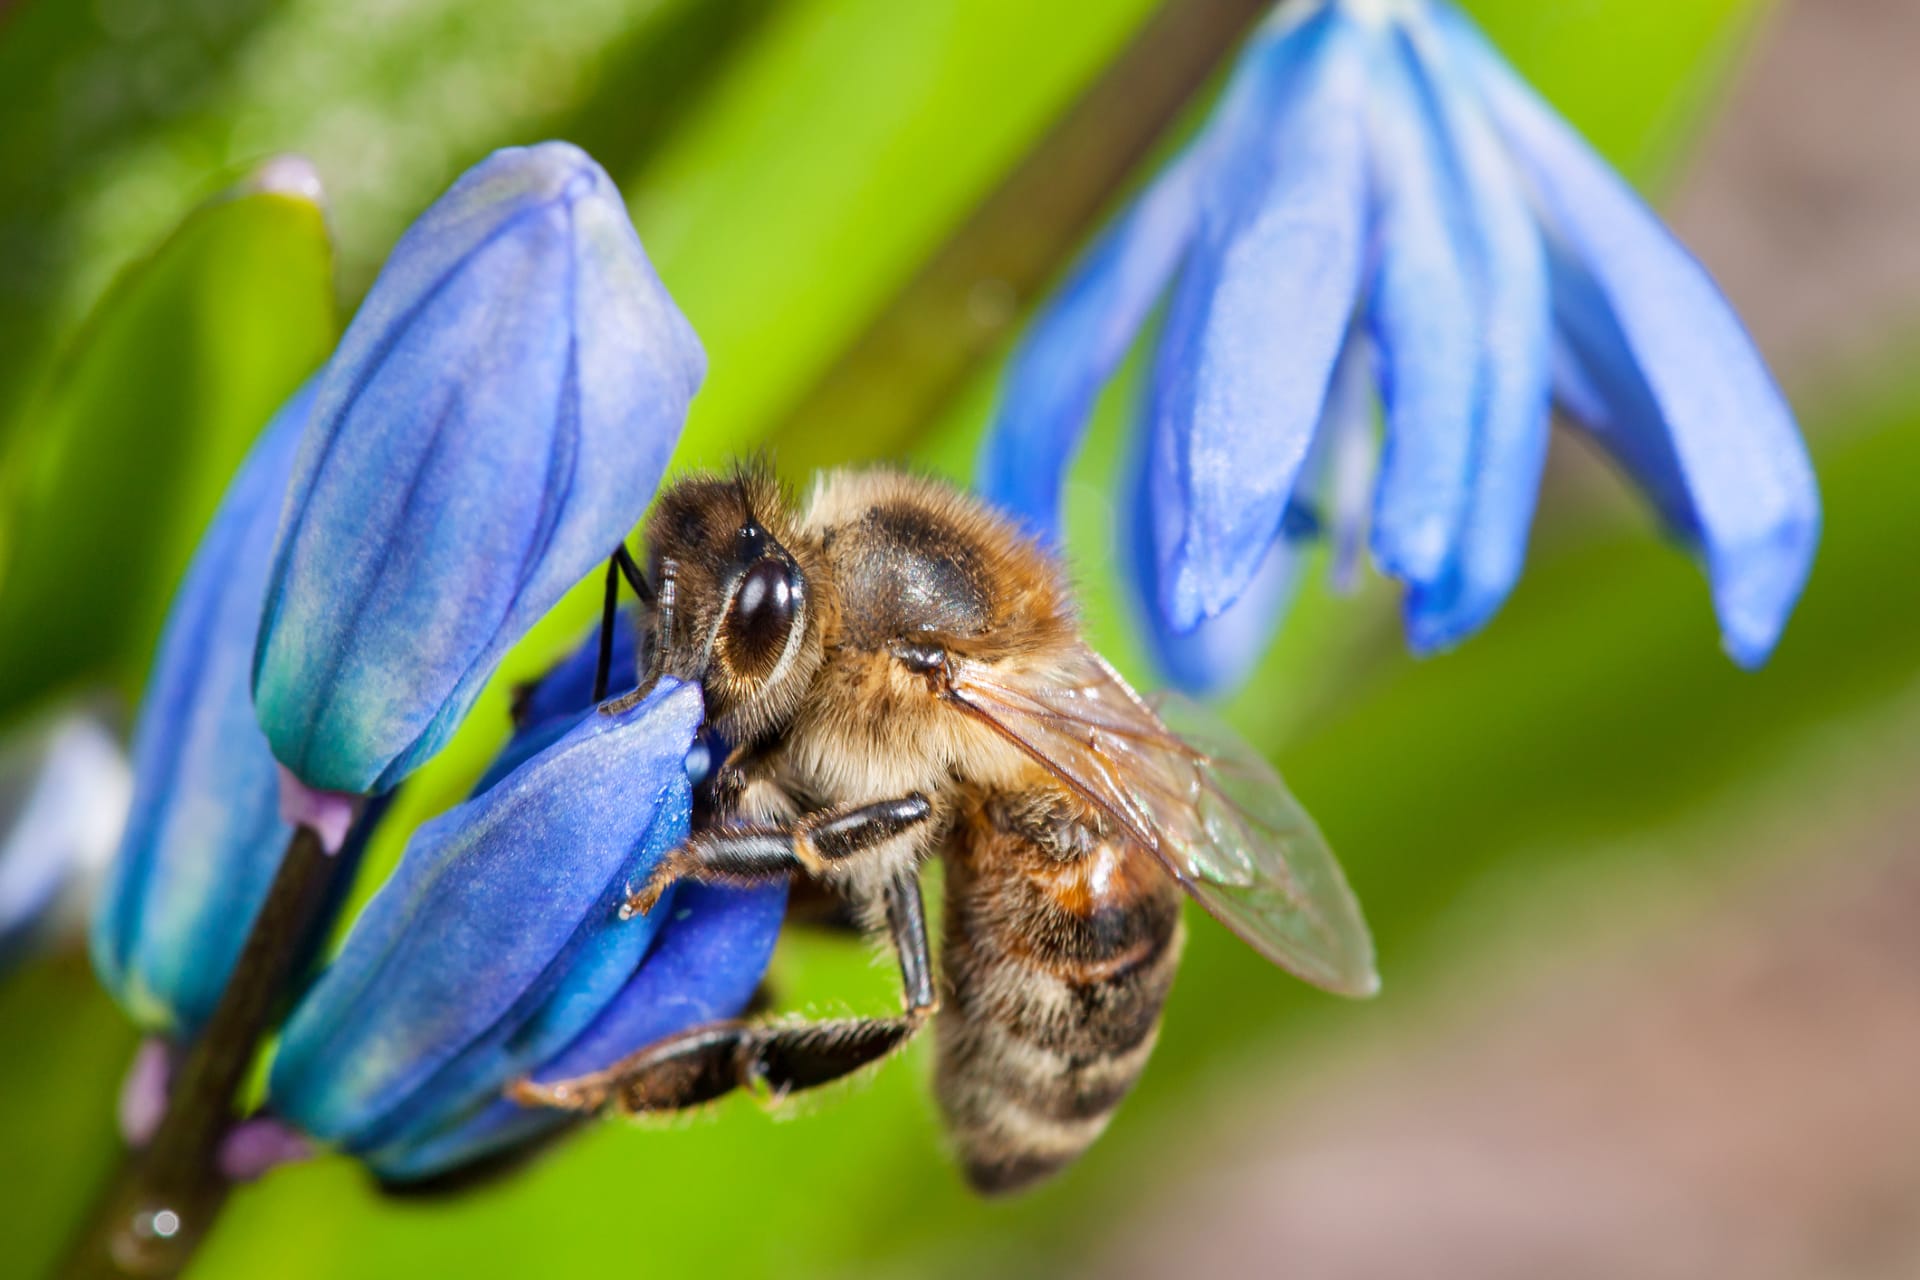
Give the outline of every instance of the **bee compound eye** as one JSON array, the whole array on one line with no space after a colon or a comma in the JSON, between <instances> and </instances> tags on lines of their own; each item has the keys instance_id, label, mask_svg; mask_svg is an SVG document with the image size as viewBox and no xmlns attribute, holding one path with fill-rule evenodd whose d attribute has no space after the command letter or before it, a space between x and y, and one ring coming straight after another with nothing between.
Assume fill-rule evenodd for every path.
<instances>
[{"instance_id":1,"label":"bee compound eye","mask_svg":"<svg viewBox=\"0 0 1920 1280\"><path fill-rule=\"evenodd\" d=\"M779 560L770 558L759 561L743 576L732 600L725 639L727 660L739 674L752 677L768 676L787 645L798 611L798 589L791 570Z\"/></svg>"}]
</instances>

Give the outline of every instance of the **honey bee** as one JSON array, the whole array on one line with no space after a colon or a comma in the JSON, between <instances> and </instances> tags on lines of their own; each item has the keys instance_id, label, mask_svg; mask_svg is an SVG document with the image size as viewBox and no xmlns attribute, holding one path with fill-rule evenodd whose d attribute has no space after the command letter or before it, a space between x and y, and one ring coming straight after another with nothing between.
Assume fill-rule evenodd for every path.
<instances>
[{"instance_id":1,"label":"honey bee","mask_svg":"<svg viewBox=\"0 0 1920 1280\"><path fill-rule=\"evenodd\" d=\"M712 732L731 748L708 780L692 836L628 903L642 913L679 877L730 883L799 876L823 883L890 939L902 971L906 1007L896 1016L782 1024L738 1021L692 1029L588 1077L514 1089L523 1104L636 1113L691 1107L745 1085L782 1095L843 1077L889 1053L937 1018L936 1093L968 1181L984 1194L1017 1191L1061 1169L1096 1140L1149 1058L1182 946L1182 891L1264 955L1310 983L1351 996L1376 990L1372 945L1355 900L1318 830L1263 759L1180 700L1143 700L1085 641L1052 556L978 500L935 480L885 470L828 472L797 507L763 468L683 480L663 493L647 523L648 570L627 564L641 599L646 671L700 683ZM943 960L936 978L919 882L922 864L938 855L946 869Z\"/></svg>"}]
</instances>

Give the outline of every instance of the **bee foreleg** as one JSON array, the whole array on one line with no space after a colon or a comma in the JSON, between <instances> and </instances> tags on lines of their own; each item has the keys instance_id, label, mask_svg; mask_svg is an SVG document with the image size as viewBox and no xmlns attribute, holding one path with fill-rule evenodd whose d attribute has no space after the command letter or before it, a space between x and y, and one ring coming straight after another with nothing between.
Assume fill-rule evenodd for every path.
<instances>
[{"instance_id":1,"label":"bee foreleg","mask_svg":"<svg viewBox=\"0 0 1920 1280\"><path fill-rule=\"evenodd\" d=\"M906 1010L894 1017L837 1019L791 1025L730 1022L695 1028L655 1044L599 1073L556 1082L519 1081L508 1094L522 1105L588 1112L612 1109L628 1113L670 1111L701 1105L742 1087L765 1091L776 1098L843 1078L889 1054L912 1037L937 1009L930 947L917 873L903 873L890 884L885 896L889 931L901 965Z\"/></svg>"},{"instance_id":2,"label":"bee foreleg","mask_svg":"<svg viewBox=\"0 0 1920 1280\"><path fill-rule=\"evenodd\" d=\"M648 913L671 884L681 878L729 882L754 882L802 873L819 876L835 863L882 846L932 817L933 807L925 796L915 793L901 798L842 809L828 809L806 814L787 824L706 828L695 833L686 843L663 860L642 889L630 896L622 911L625 916Z\"/></svg>"}]
</instances>

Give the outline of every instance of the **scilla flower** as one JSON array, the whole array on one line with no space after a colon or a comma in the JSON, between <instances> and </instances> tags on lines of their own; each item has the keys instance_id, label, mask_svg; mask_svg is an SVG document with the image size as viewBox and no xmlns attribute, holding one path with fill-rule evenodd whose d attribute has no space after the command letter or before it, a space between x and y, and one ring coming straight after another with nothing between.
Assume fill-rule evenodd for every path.
<instances>
[{"instance_id":1,"label":"scilla flower","mask_svg":"<svg viewBox=\"0 0 1920 1280\"><path fill-rule=\"evenodd\" d=\"M669 685L619 717L595 714L577 679L528 700L545 718L523 730L469 803L423 826L310 993L302 979L351 878L351 856L382 815L385 792L452 733L501 655L564 592L610 554L646 508L702 369L698 344L650 268L605 174L574 147L551 144L498 153L466 176L405 235L329 366L271 422L230 488L177 597L140 723L133 818L94 929L100 973L141 1023L179 1045L217 1046L188 1060L244 1065L265 1025L221 1021L240 961L262 937L290 976L249 1020L293 1006L271 1074L273 1107L310 1135L363 1154L384 1174L422 1176L556 1123L552 1117L489 1114L508 1082L553 1061L568 1066L649 1027L734 1013L759 979L784 895L757 895L743 915L712 894L649 920L619 921L617 903L686 832L691 813L686 758L702 713L697 689ZM306 881L285 874L293 827L354 820L345 858L301 857L329 870L300 901L311 923L284 937L253 928L264 903ZM662 935L740 941L735 964L703 975L669 964L639 982L641 961ZM335 791L375 794L370 806L322 804ZM139 1097L133 1111L157 1116L165 1098Z\"/></svg>"},{"instance_id":2,"label":"scilla flower","mask_svg":"<svg viewBox=\"0 0 1920 1280\"><path fill-rule=\"evenodd\" d=\"M1166 306L1144 409L1139 535L1149 614L1175 677L1200 686L1232 683L1257 655L1286 596L1288 531L1328 524L1349 541L1363 521L1375 563L1405 584L1408 639L1421 651L1452 645L1488 622L1519 577L1547 445L1549 408L1555 402L1594 437L1649 496L1668 528L1704 561L1726 649L1751 667L1769 655L1809 572L1821 517L1813 474L1790 411L1744 330L1706 273L1644 205L1445 0L1309 0L1280 7L1253 40L1203 132L1104 234L1033 325L1014 357L982 463L982 489L1056 539L1061 485L1094 399L1164 295ZM1369 397L1337 391L1373 372L1386 422L1376 468Z\"/></svg>"},{"instance_id":3,"label":"scilla flower","mask_svg":"<svg viewBox=\"0 0 1920 1280\"><path fill-rule=\"evenodd\" d=\"M143 1026L190 1039L217 1001L297 820L323 821L298 803L303 790L383 792L450 734L505 648L616 545L645 509L702 368L698 344L654 275L605 173L574 147L553 144L498 153L471 171L404 235L327 368L270 423L214 519L175 603L142 714L133 816L94 926L96 966ZM327 844L341 844L346 815L335 809Z\"/></svg>"},{"instance_id":4,"label":"scilla flower","mask_svg":"<svg viewBox=\"0 0 1920 1280\"><path fill-rule=\"evenodd\" d=\"M249 925L264 898L291 831L278 810L275 758L254 716L248 677L281 505L314 394L311 384L297 393L269 424L234 478L178 590L148 682L133 748L134 782L131 816L92 918L93 962L103 981L145 1030L191 1039L223 991Z\"/></svg>"},{"instance_id":5,"label":"scilla flower","mask_svg":"<svg viewBox=\"0 0 1920 1280\"><path fill-rule=\"evenodd\" d=\"M525 724L469 802L417 831L398 868L352 928L335 963L290 1017L272 1074L269 1104L281 1118L360 1157L380 1176L398 1183L433 1177L568 1123L564 1113L521 1107L502 1094L519 1077L564 1078L600 1069L668 1034L739 1013L761 978L781 923L786 888L677 887L665 909L623 921L619 906L688 832L691 784L707 757L693 743L703 710L697 688L669 681L618 717L591 712L590 667L597 644L592 642L521 700L544 713Z\"/></svg>"},{"instance_id":6,"label":"scilla flower","mask_svg":"<svg viewBox=\"0 0 1920 1280\"><path fill-rule=\"evenodd\" d=\"M258 715L279 760L309 789L354 793L385 792L446 742L507 650L641 519L705 368L699 343L652 270L613 184L591 159L567 144L499 151L461 178L401 239L322 376L294 473L261 623L253 686Z\"/></svg>"}]
</instances>

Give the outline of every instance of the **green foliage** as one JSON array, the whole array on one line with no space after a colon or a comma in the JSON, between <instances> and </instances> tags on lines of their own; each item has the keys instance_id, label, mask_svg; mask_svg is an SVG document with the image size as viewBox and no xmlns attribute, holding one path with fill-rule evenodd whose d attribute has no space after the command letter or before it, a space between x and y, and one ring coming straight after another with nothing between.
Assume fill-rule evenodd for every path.
<instances>
[{"instance_id":1,"label":"green foliage","mask_svg":"<svg viewBox=\"0 0 1920 1280\"><path fill-rule=\"evenodd\" d=\"M230 476L265 419L324 358L333 341L330 254L319 208L301 196L253 190L198 209L150 258L135 265L111 288L42 392L28 402L8 439L0 512L6 516L0 565L0 717L81 682L108 682L137 693L171 595Z\"/></svg>"}]
</instances>

